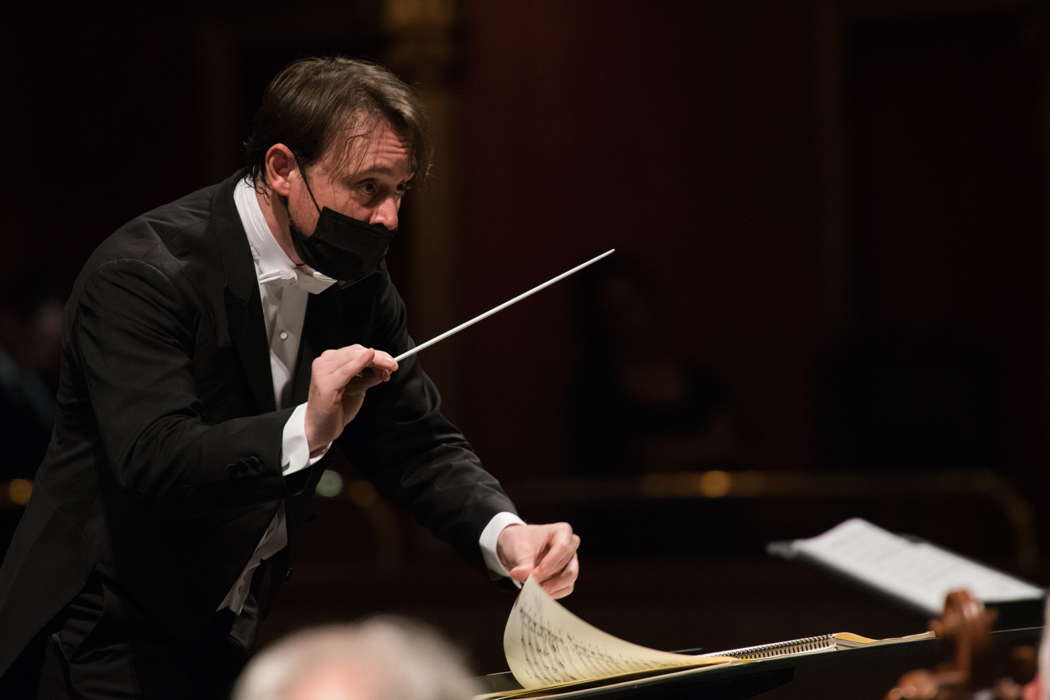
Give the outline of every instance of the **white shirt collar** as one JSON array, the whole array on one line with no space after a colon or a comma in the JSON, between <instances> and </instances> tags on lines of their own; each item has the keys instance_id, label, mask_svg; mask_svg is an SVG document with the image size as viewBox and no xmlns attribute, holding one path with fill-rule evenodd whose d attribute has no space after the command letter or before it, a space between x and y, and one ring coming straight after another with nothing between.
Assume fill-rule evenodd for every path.
<instances>
[{"instance_id":1,"label":"white shirt collar","mask_svg":"<svg viewBox=\"0 0 1050 700\"><path fill-rule=\"evenodd\" d=\"M336 282L333 278L324 275L305 265L296 266L277 242L265 219L257 198L255 188L247 177L237 183L234 190L234 202L246 234L255 265L258 282L264 284L279 280L285 283L297 282L309 293L320 293Z\"/></svg>"}]
</instances>

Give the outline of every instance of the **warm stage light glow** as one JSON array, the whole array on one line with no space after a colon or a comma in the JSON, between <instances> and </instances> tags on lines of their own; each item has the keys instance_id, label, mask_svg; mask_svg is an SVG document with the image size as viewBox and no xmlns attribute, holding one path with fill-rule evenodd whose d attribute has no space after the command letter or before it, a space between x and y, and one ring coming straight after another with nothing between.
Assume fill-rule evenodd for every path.
<instances>
[{"instance_id":1,"label":"warm stage light glow","mask_svg":"<svg viewBox=\"0 0 1050 700\"><path fill-rule=\"evenodd\" d=\"M365 509L369 508L376 503L378 499L378 495L374 487L369 482L363 481L351 481L348 486L348 491L350 499L357 505Z\"/></svg>"},{"instance_id":2,"label":"warm stage light glow","mask_svg":"<svg viewBox=\"0 0 1050 700\"><path fill-rule=\"evenodd\" d=\"M699 477L698 484L699 492L705 497L714 498L723 497L729 493L732 483L732 478L727 472L716 470L703 472Z\"/></svg>"},{"instance_id":3,"label":"warm stage light glow","mask_svg":"<svg viewBox=\"0 0 1050 700\"><path fill-rule=\"evenodd\" d=\"M11 481L8 486L8 493L10 501L15 505L24 506L29 502L32 492L32 483L26 479L16 478Z\"/></svg>"}]
</instances>

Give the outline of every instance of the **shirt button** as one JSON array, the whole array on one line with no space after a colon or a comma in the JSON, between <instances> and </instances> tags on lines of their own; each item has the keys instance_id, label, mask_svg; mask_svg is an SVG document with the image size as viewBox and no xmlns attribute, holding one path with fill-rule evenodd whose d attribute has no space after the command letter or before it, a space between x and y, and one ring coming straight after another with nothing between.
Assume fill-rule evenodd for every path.
<instances>
[{"instance_id":1,"label":"shirt button","mask_svg":"<svg viewBox=\"0 0 1050 700\"><path fill-rule=\"evenodd\" d=\"M286 340L288 338L288 334L287 331L281 331L279 334L279 338L282 340Z\"/></svg>"}]
</instances>

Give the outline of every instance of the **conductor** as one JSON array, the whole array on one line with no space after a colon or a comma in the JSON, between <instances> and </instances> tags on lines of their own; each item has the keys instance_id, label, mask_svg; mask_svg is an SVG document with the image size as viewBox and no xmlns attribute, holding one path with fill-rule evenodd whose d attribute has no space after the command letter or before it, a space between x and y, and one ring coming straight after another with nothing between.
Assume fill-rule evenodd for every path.
<instances>
[{"instance_id":1,"label":"conductor","mask_svg":"<svg viewBox=\"0 0 1050 700\"><path fill-rule=\"evenodd\" d=\"M556 598L570 594L578 573L578 538L567 524L532 525L523 523L496 479L484 470L464 436L440 414L438 392L414 356L397 363L393 358L414 346L406 330L406 310L383 262L407 188L428 172L424 119L412 90L381 66L343 58L310 58L285 67L268 86L247 143L247 166L221 182L138 216L112 234L91 255L76 280L66 308L55 427L31 497L0 573L0 696L35 698L224 698L250 653L260 617L289 573L289 551L295 547L327 457L339 449L388 497L410 509L419 521L495 576L534 577Z\"/></svg>"}]
</instances>

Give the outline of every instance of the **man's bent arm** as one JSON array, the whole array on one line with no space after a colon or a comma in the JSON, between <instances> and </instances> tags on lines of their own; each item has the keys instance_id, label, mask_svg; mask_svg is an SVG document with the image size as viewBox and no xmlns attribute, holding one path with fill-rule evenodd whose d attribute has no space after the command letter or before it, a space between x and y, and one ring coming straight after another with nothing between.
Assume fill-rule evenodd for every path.
<instances>
[{"instance_id":1,"label":"man's bent arm","mask_svg":"<svg viewBox=\"0 0 1050 700\"><path fill-rule=\"evenodd\" d=\"M168 516L189 518L203 510L280 499L286 491L280 468L282 429L292 412L292 408L210 424L204 418L191 366L198 323L197 310L159 268L139 259L120 259L103 263L84 278L76 304L72 328L75 357L88 388L107 460L119 485Z\"/></svg>"},{"instance_id":2,"label":"man's bent arm","mask_svg":"<svg viewBox=\"0 0 1050 700\"><path fill-rule=\"evenodd\" d=\"M449 542L479 566L485 565L478 538L486 526L500 512L517 512L496 479L482 467L479 459L463 435L440 413L440 394L419 365L417 355L404 360L388 382L370 389L360 413L347 427L339 441L346 450L353 464L374 481L381 493L411 509L416 518L439 537ZM407 332L405 306L385 271L378 280L376 317L381 319L376 336L361 341L396 356L414 345Z\"/></svg>"}]
</instances>

